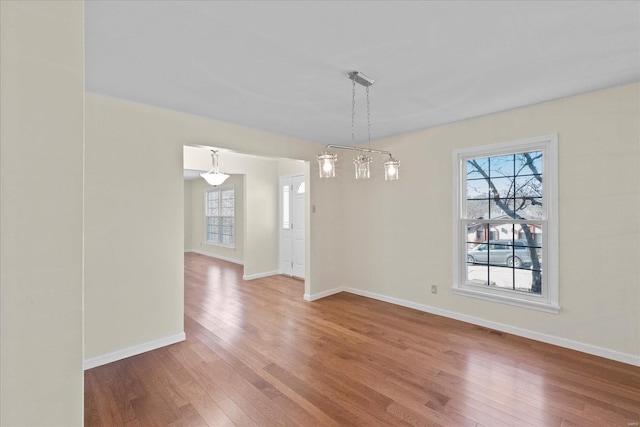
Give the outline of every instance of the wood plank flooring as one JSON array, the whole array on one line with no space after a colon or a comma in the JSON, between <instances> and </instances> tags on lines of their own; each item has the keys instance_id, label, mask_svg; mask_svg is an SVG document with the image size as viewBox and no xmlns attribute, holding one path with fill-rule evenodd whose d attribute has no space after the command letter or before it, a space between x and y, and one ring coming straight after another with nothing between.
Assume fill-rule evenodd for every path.
<instances>
[{"instance_id":1,"label":"wood plank flooring","mask_svg":"<svg viewBox=\"0 0 640 427\"><path fill-rule=\"evenodd\" d=\"M309 303L303 300L303 282L280 275L244 282L241 266L195 254L185 254L185 324L187 341L85 371L85 426L467 426L472 427L519 426L637 426L640 421L640 368L489 330L480 327L345 293Z\"/></svg>"}]
</instances>

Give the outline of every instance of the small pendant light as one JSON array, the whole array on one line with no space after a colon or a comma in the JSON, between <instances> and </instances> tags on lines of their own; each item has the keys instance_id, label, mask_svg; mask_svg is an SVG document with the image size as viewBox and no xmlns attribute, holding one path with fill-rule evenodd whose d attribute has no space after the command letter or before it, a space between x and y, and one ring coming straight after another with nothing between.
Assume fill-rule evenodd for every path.
<instances>
[{"instance_id":1,"label":"small pendant light","mask_svg":"<svg viewBox=\"0 0 640 427\"><path fill-rule=\"evenodd\" d=\"M208 184L215 186L221 185L230 175L224 174L219 172L218 167L218 156L216 150L212 150L212 166L211 170L206 173L200 174L201 177L206 180Z\"/></svg>"}]
</instances>

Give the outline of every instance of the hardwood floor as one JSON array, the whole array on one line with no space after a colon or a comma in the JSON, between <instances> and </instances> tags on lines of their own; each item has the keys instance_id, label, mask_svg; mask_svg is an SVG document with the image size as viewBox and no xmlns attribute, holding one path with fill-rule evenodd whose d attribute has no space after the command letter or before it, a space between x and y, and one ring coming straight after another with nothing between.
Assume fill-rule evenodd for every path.
<instances>
[{"instance_id":1,"label":"hardwood floor","mask_svg":"<svg viewBox=\"0 0 640 427\"><path fill-rule=\"evenodd\" d=\"M85 426L148 426L391 426L402 425L425 426L637 426L640 421L640 368L489 330L480 327L345 293L341 293L312 303L302 300L303 282L282 275L244 282L240 266L200 255L185 254L185 324L187 341L85 371Z\"/></svg>"}]
</instances>

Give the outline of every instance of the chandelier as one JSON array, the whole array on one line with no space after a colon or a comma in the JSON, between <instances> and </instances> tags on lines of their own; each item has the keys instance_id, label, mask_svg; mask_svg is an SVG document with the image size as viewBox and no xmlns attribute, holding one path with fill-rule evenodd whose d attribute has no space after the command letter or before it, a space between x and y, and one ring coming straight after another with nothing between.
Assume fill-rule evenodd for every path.
<instances>
[{"instance_id":1,"label":"chandelier","mask_svg":"<svg viewBox=\"0 0 640 427\"><path fill-rule=\"evenodd\" d=\"M211 150L212 154L212 168L206 173L199 174L204 179L205 179L208 184L215 186L221 185L229 176L229 175L219 172L218 167L218 155L216 150Z\"/></svg>"},{"instance_id":2,"label":"chandelier","mask_svg":"<svg viewBox=\"0 0 640 427\"><path fill-rule=\"evenodd\" d=\"M352 80L352 105L351 126L352 146L347 146L330 144L326 146L325 150L317 156L320 178L330 178L335 177L335 168L338 157L336 154L330 151L331 148L356 151L361 153L354 158L355 176L356 179L370 179L370 166L373 162L373 158L367 154L381 154L390 156L383 164L385 173L385 180L395 180L399 179L399 170L400 162L393 158L392 154L388 151L376 150L371 149L371 136L370 129L371 125L370 114L370 86L375 82L371 78L357 71L353 71L346 75ZM355 105L356 83L366 87L367 125L369 147L365 148L355 146Z\"/></svg>"}]
</instances>

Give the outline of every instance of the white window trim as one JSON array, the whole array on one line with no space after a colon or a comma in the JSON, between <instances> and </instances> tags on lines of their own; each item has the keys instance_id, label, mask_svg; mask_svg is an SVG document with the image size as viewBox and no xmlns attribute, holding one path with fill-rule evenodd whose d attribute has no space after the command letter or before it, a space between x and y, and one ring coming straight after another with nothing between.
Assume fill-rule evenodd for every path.
<instances>
[{"instance_id":1,"label":"white window trim","mask_svg":"<svg viewBox=\"0 0 640 427\"><path fill-rule=\"evenodd\" d=\"M558 222L558 135L550 135L501 143L453 150L454 215L453 276L452 293L540 311L557 314L560 310L559 301ZM466 230L464 226L463 215L466 180L466 160L470 158L491 157L530 151L543 151L543 178L544 216L541 222L543 226L543 241L542 245L543 261L543 287L541 295L536 295L466 283Z\"/></svg>"},{"instance_id":2,"label":"white window trim","mask_svg":"<svg viewBox=\"0 0 640 427\"><path fill-rule=\"evenodd\" d=\"M235 185L227 185L225 186L219 186L206 188L204 196L205 196L204 215L204 241L206 245L235 249L235 242L237 234L236 231L236 217L235 200L236 194L235 189ZM230 245L225 244L217 242L213 242L208 240L207 226L207 194L210 192L220 192L231 188L234 192L234 234L233 236L234 240L234 244Z\"/></svg>"}]
</instances>

